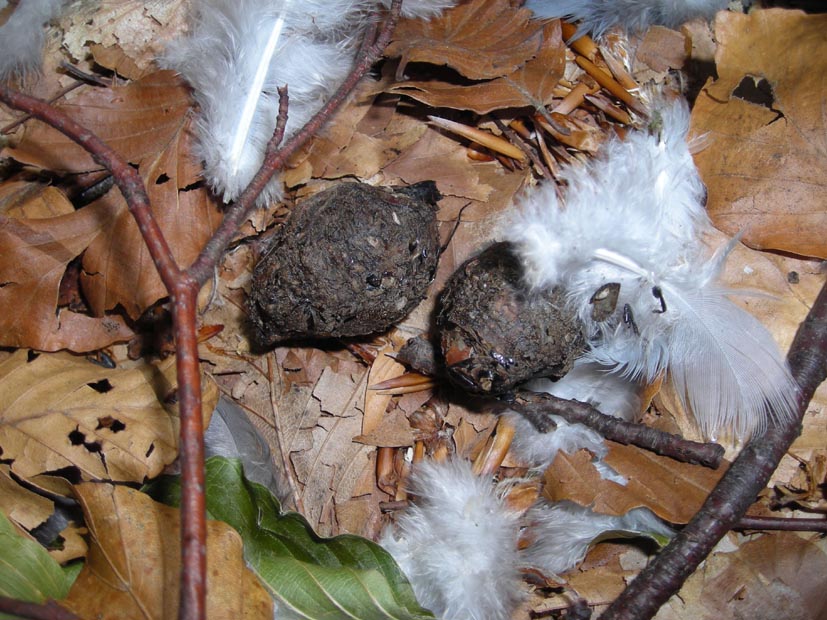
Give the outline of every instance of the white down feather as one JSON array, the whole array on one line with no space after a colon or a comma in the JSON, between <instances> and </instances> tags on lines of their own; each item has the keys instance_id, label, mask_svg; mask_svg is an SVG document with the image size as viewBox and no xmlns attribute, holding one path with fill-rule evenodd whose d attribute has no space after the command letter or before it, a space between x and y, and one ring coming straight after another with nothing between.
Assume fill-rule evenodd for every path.
<instances>
[{"instance_id":1,"label":"white down feather","mask_svg":"<svg viewBox=\"0 0 827 620\"><path fill-rule=\"evenodd\" d=\"M0 29L0 80L5 80L14 75L20 76L37 69L40 65L45 35L45 25L58 14L65 0L25 0L20 2L6 22Z\"/></svg>"},{"instance_id":2,"label":"white down feather","mask_svg":"<svg viewBox=\"0 0 827 620\"><path fill-rule=\"evenodd\" d=\"M688 109L682 101L660 104L658 132L634 131L624 141L613 137L589 165L568 167L561 175L568 184L564 206L559 203L553 185L542 185L521 198L507 237L516 243L524 259L527 278L534 287L562 286L589 333L591 347L585 359L610 367L634 380L651 381L667 369L680 397L694 415L702 432L711 437L724 430L742 438L763 430L771 418L782 420L794 413L796 387L771 335L758 321L726 297L734 292L715 285L729 246L711 256L699 237L712 227L703 208L704 188L687 147ZM610 282L620 284L616 307L608 318L594 319L592 296Z\"/></svg>"}]
</instances>

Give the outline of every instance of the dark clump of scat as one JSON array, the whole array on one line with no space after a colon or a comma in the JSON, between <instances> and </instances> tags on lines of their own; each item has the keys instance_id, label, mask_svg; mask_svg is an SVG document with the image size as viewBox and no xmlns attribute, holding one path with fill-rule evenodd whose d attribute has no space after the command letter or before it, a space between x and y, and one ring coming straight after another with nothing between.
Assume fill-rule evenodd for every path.
<instances>
[{"instance_id":1,"label":"dark clump of scat","mask_svg":"<svg viewBox=\"0 0 827 620\"><path fill-rule=\"evenodd\" d=\"M440 249L436 218L437 202L441 197L434 182L427 181L405 188L381 188L359 183L342 183L315 195L297 206L284 226L273 238L254 269L248 307L254 342L261 348L284 340L360 336L383 331L402 319L423 299L435 273Z\"/></svg>"},{"instance_id":2,"label":"dark clump of scat","mask_svg":"<svg viewBox=\"0 0 827 620\"><path fill-rule=\"evenodd\" d=\"M466 262L453 274L441 296L437 320L443 359L449 378L466 391L483 394L502 394L514 388L517 384L537 376L560 377L567 373L576 358L584 352L586 345L581 322L566 306L562 290L532 291L525 283L522 265L511 243L496 243Z\"/></svg>"}]
</instances>

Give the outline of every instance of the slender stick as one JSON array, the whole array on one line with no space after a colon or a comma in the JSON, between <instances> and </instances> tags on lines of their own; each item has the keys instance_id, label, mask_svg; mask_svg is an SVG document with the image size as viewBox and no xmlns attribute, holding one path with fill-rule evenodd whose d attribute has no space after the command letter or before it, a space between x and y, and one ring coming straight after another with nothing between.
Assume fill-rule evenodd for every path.
<instances>
[{"instance_id":1,"label":"slender stick","mask_svg":"<svg viewBox=\"0 0 827 620\"><path fill-rule=\"evenodd\" d=\"M827 519L823 518L796 518L748 516L743 516L732 529L741 530L755 530L762 531L766 530L789 531L805 531L812 532L827 533Z\"/></svg>"},{"instance_id":2,"label":"slender stick","mask_svg":"<svg viewBox=\"0 0 827 620\"><path fill-rule=\"evenodd\" d=\"M639 424L630 423L604 414L587 403L562 399L546 394L519 392L519 400L526 402L509 403L505 405L521 413L541 430L549 423L548 416L551 414L560 416L570 423L580 423L590 427L608 439L619 443L635 445L683 462L695 463L716 469L720 464L725 451L719 444L693 442L678 436Z\"/></svg>"},{"instance_id":3,"label":"slender stick","mask_svg":"<svg viewBox=\"0 0 827 620\"><path fill-rule=\"evenodd\" d=\"M826 282L806 319L800 326L790 350L788 360L793 375L799 386L797 397L799 416L782 426L773 426L764 434L755 438L748 443L690 522L631 583L601 616L602 620L646 620L653 617L661 606L673 595L679 591L683 583L709 554L720 539L737 524L758 495L765 487L781 459L801 431L803 416L816 389L827 377L827 284Z\"/></svg>"},{"instance_id":4,"label":"slender stick","mask_svg":"<svg viewBox=\"0 0 827 620\"><path fill-rule=\"evenodd\" d=\"M16 617L25 618L33 620L80 620L77 616L53 601L48 601L42 604L31 603L17 600L0 595L0 612L6 613Z\"/></svg>"},{"instance_id":5,"label":"slender stick","mask_svg":"<svg viewBox=\"0 0 827 620\"><path fill-rule=\"evenodd\" d=\"M141 176L120 155L90 131L74 121L62 111L43 101L12 90L0 83L0 101L11 107L25 112L61 132L88 152L96 162L111 172L136 222L148 248L152 259L167 290L171 293L181 272L176 264L169 246L152 214L148 197Z\"/></svg>"}]
</instances>

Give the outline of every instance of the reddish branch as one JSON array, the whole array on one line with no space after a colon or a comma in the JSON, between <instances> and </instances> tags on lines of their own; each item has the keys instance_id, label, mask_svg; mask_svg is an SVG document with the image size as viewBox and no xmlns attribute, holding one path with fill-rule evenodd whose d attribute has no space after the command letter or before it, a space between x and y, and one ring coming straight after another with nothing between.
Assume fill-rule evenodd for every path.
<instances>
[{"instance_id":1,"label":"reddish branch","mask_svg":"<svg viewBox=\"0 0 827 620\"><path fill-rule=\"evenodd\" d=\"M721 445L713 443L699 443L643 425L630 423L604 414L586 403L561 399L550 395L521 392L518 399L527 403L508 404L510 408L517 410L542 431L544 426L549 424L549 415L557 415L571 423L580 423L592 428L606 438L625 445L632 444L680 461L699 464L716 469L720 464L725 451Z\"/></svg>"},{"instance_id":2,"label":"reddish branch","mask_svg":"<svg viewBox=\"0 0 827 620\"><path fill-rule=\"evenodd\" d=\"M740 519L733 529L742 530L750 530L763 531L767 530L788 531L801 531L827 533L827 519L823 518L799 518L765 517L758 516L754 517L746 516Z\"/></svg>"},{"instance_id":3,"label":"reddish branch","mask_svg":"<svg viewBox=\"0 0 827 620\"><path fill-rule=\"evenodd\" d=\"M210 278L228 244L255 204L258 196L277 170L283 167L288 158L318 131L344 101L356 85L379 58L390 39L401 9L401 0L393 0L389 15L377 37L375 25L370 28L349 76L323 108L280 149L288 112L287 90L280 91L280 106L275 133L269 144L262 167L236 203L229 207L219 228L190 268L183 272L177 266L166 240L152 214L144 184L138 173L119 155L91 132L49 104L0 86L0 100L10 107L23 111L60 131L91 154L94 160L111 172L137 224L171 300L175 325L179 406L181 424L179 448L182 478L181 517L182 566L179 618L195 620L206 617L206 517L205 513L203 424L200 375L196 333L196 299L200 286Z\"/></svg>"},{"instance_id":4,"label":"reddish branch","mask_svg":"<svg viewBox=\"0 0 827 620\"><path fill-rule=\"evenodd\" d=\"M789 365L799 386L797 418L782 426L773 426L764 434L751 440L742 451L693 519L608 608L601 618L605 620L646 620L654 616L662 605L679 590L684 582L707 556L720 539L736 525L765 486L783 456L800 433L804 414L816 389L827 377L827 284L825 284L804 322L800 326L788 356Z\"/></svg>"}]
</instances>

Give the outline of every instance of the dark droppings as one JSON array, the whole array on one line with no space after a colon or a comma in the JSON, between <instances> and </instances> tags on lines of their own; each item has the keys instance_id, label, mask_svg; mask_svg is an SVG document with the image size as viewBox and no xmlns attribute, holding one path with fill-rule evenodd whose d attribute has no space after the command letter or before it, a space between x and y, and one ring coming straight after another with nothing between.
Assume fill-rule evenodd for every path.
<instances>
[{"instance_id":1,"label":"dark droppings","mask_svg":"<svg viewBox=\"0 0 827 620\"><path fill-rule=\"evenodd\" d=\"M315 195L297 206L286 224L274 237L254 269L248 310L256 344L264 348L283 340L359 336L383 331L402 319L423 299L435 273L439 254L439 238L436 218L437 202L441 197L431 180L404 188L379 188L360 183L343 183Z\"/></svg>"},{"instance_id":2,"label":"dark droppings","mask_svg":"<svg viewBox=\"0 0 827 620\"><path fill-rule=\"evenodd\" d=\"M510 390L518 383L537 376L559 377L568 372L574 360L583 353L586 346L581 322L566 309L564 296L561 291L530 291L524 282L522 267L512 245L508 243L496 243L462 265L451 277L441 297L437 321L440 332L440 341L447 372L452 381L467 391L488 394L501 394Z\"/></svg>"}]
</instances>

